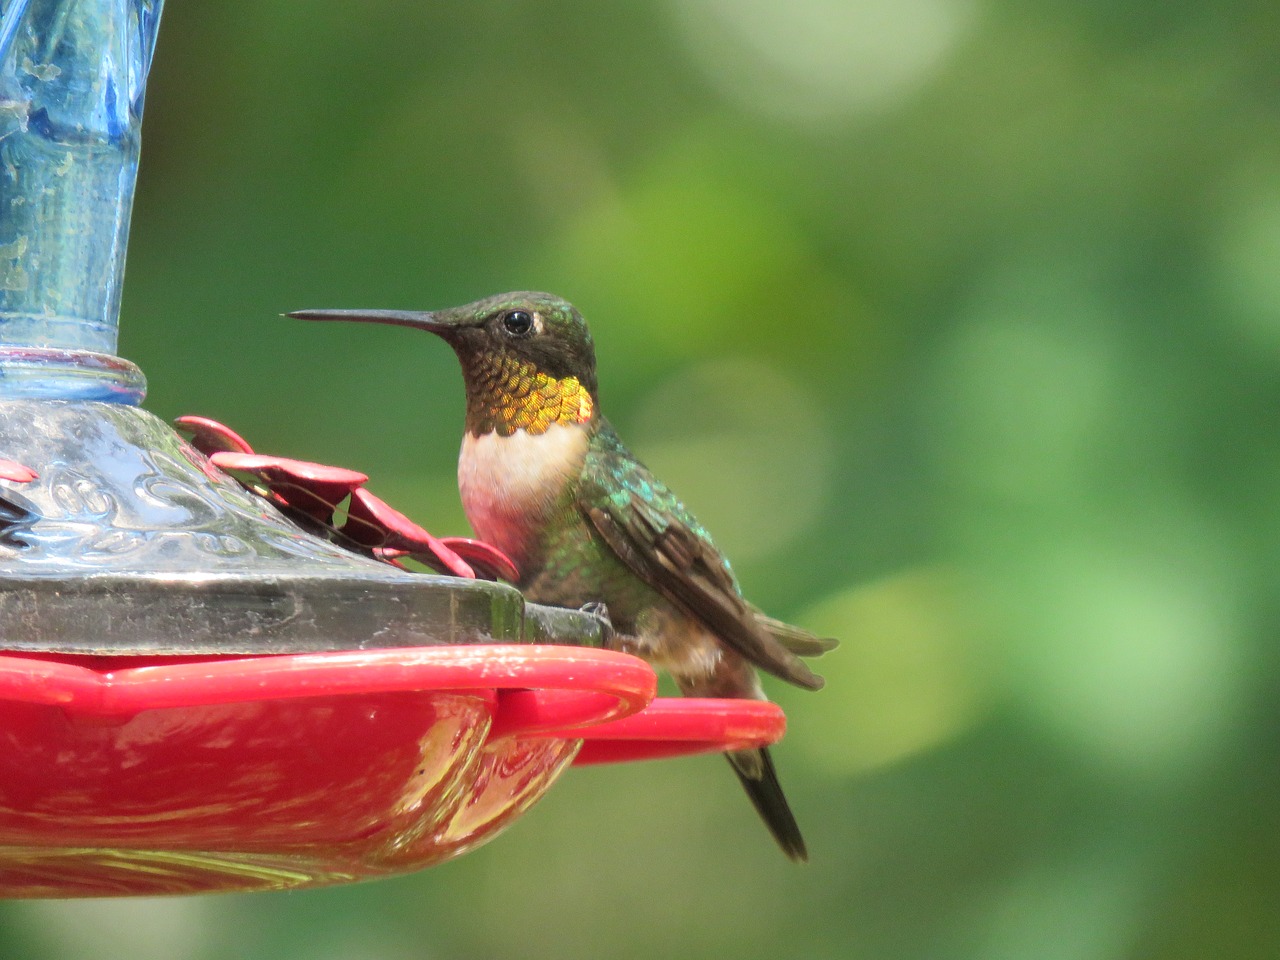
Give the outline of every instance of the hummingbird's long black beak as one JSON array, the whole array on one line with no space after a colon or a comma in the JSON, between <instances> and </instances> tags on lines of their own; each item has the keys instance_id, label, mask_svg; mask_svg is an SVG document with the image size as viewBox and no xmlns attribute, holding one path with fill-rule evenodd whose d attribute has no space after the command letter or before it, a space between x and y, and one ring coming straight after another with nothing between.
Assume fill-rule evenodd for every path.
<instances>
[{"instance_id":1,"label":"hummingbird's long black beak","mask_svg":"<svg viewBox=\"0 0 1280 960\"><path fill-rule=\"evenodd\" d=\"M318 321L340 321L396 325L425 330L439 334L454 328L457 324L444 319L431 312L400 311L392 310L353 310L304 310L287 313L287 317L298 319Z\"/></svg>"}]
</instances>

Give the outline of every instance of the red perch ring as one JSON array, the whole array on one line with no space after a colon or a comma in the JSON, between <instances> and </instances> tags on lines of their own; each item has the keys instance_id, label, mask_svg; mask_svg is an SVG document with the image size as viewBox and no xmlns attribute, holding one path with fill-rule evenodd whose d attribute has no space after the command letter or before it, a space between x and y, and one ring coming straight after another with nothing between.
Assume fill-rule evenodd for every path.
<instances>
[{"instance_id":1,"label":"red perch ring","mask_svg":"<svg viewBox=\"0 0 1280 960\"><path fill-rule=\"evenodd\" d=\"M246 657L109 657L0 654L0 897L120 896L280 888L346 882L420 869L457 856L494 836L540 798L569 764L617 761L764 745L780 738L785 720L776 705L753 701L653 700L657 679L644 661L612 650L535 645L475 645Z\"/></svg>"}]
</instances>

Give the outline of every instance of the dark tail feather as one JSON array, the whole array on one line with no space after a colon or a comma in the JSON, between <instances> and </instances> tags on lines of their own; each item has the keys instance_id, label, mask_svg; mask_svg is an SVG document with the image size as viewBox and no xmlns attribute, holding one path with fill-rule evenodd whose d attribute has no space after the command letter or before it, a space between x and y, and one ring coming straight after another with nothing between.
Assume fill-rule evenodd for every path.
<instances>
[{"instance_id":1,"label":"dark tail feather","mask_svg":"<svg viewBox=\"0 0 1280 960\"><path fill-rule=\"evenodd\" d=\"M756 608L752 607L757 624L792 653L802 657L817 657L834 649L839 646L839 641L833 638L823 638L803 629L771 617Z\"/></svg>"},{"instance_id":2,"label":"dark tail feather","mask_svg":"<svg viewBox=\"0 0 1280 960\"><path fill-rule=\"evenodd\" d=\"M737 751L725 754L755 808L785 854L795 862L808 862L808 855L806 845L780 785L769 750L761 749Z\"/></svg>"}]
</instances>

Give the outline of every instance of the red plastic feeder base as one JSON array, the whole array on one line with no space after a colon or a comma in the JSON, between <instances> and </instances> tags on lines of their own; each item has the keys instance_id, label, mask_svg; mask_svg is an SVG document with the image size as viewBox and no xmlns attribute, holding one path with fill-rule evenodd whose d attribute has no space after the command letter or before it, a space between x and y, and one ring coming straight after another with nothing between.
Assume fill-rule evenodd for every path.
<instances>
[{"instance_id":1,"label":"red plastic feeder base","mask_svg":"<svg viewBox=\"0 0 1280 960\"><path fill-rule=\"evenodd\" d=\"M45 897L147 895L278 888L345 882L415 870L458 856L495 835L538 800L575 757L582 763L641 759L774 743L786 723L776 705L754 701L652 700L657 682L647 663L622 653L575 647L491 645L225 658L68 657L0 654L0 897Z\"/></svg>"}]
</instances>

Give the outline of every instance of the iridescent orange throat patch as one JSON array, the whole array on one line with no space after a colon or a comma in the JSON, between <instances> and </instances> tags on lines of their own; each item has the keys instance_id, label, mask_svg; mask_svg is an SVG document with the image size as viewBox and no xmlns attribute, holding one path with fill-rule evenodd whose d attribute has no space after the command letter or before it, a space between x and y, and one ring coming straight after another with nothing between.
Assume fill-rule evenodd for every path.
<instances>
[{"instance_id":1,"label":"iridescent orange throat patch","mask_svg":"<svg viewBox=\"0 0 1280 960\"><path fill-rule=\"evenodd\" d=\"M473 435L480 436L495 430L504 437L522 429L534 435L543 433L554 423L585 423L591 419L595 405L589 392L576 377L554 378L540 371L532 364L510 355L488 355L464 363L467 382L466 428Z\"/></svg>"}]
</instances>

